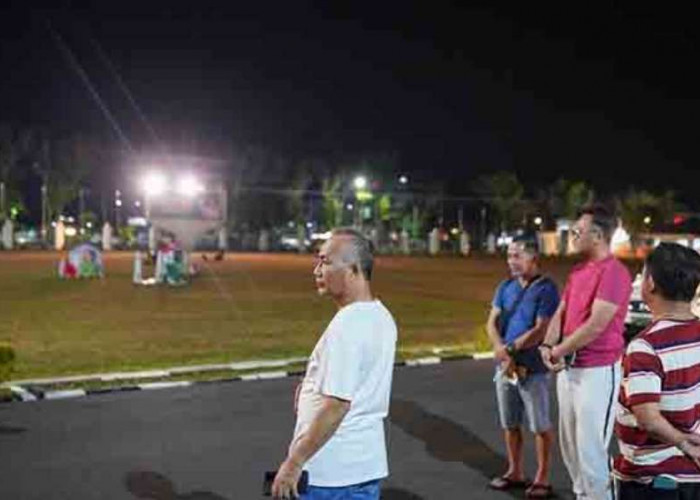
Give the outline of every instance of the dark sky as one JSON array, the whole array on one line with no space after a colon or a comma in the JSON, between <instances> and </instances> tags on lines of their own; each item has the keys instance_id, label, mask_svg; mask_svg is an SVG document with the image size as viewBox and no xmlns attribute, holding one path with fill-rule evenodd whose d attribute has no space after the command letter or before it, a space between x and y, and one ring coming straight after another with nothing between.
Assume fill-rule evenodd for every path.
<instances>
[{"instance_id":1,"label":"dark sky","mask_svg":"<svg viewBox=\"0 0 700 500\"><path fill-rule=\"evenodd\" d=\"M130 139L138 147L149 148L149 134L117 86L91 41L97 41L119 72L154 129L166 141L174 143L189 135L212 141L254 141L300 155L342 150L398 151L402 168L417 174L439 176L461 187L479 174L502 169L515 170L526 183L545 183L560 176L587 179L602 187L618 188L630 185L676 189L692 202L692 189L700 180L697 124L700 117L697 32L691 12L608 8L540 7L530 1L518 10L465 8L438 2L207 2L97 2L94 7L36 8L5 8L0 23L2 74L0 81L0 118L32 123L44 123L67 130L88 129L116 136L50 35L47 17L69 46Z\"/></svg>"}]
</instances>

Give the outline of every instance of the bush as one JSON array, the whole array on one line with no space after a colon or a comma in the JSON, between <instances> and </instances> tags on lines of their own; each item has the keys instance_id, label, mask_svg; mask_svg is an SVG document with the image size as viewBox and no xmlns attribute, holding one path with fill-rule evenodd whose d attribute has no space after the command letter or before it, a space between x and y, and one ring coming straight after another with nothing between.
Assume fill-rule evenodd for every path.
<instances>
[{"instance_id":1,"label":"bush","mask_svg":"<svg viewBox=\"0 0 700 500\"><path fill-rule=\"evenodd\" d=\"M9 380L13 367L15 359L15 353L13 349L9 344L0 341L0 383Z\"/></svg>"},{"instance_id":2,"label":"bush","mask_svg":"<svg viewBox=\"0 0 700 500\"><path fill-rule=\"evenodd\" d=\"M477 352L489 352L493 349L485 326L481 325L474 329L472 338L474 345L474 350Z\"/></svg>"}]
</instances>

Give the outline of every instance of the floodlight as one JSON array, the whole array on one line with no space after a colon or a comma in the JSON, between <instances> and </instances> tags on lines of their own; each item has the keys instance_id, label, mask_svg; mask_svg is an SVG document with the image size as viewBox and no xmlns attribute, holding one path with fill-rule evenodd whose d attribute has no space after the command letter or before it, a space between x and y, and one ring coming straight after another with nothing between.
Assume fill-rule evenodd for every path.
<instances>
[{"instance_id":1,"label":"floodlight","mask_svg":"<svg viewBox=\"0 0 700 500\"><path fill-rule=\"evenodd\" d=\"M193 197L200 193L204 191L204 186L200 183L198 179L191 175L187 175L179 179L177 186L177 192L182 195L189 197Z\"/></svg>"},{"instance_id":2,"label":"floodlight","mask_svg":"<svg viewBox=\"0 0 700 500\"><path fill-rule=\"evenodd\" d=\"M143 188L148 196L157 196L163 193L166 189L167 180L164 175L158 172L151 172L144 178L143 183Z\"/></svg>"}]
</instances>

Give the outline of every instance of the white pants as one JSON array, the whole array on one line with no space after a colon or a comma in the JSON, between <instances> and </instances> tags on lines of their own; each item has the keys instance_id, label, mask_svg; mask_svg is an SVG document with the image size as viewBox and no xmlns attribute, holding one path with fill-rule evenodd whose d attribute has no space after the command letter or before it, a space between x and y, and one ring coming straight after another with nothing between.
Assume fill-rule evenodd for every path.
<instances>
[{"instance_id":1,"label":"white pants","mask_svg":"<svg viewBox=\"0 0 700 500\"><path fill-rule=\"evenodd\" d=\"M614 426L614 409L617 401L621 376L620 362L608 366L585 368L570 368L559 373L557 377L557 391L559 410L559 437L562 456L573 484L573 490L578 500L612 500L611 477L609 463L608 449Z\"/></svg>"}]
</instances>

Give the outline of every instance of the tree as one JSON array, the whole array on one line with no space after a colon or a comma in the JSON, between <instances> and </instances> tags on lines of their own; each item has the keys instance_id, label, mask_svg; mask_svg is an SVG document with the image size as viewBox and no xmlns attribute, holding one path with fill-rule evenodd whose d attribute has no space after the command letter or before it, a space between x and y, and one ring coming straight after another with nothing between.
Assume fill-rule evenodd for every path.
<instances>
[{"instance_id":1,"label":"tree","mask_svg":"<svg viewBox=\"0 0 700 500\"><path fill-rule=\"evenodd\" d=\"M476 182L474 188L477 194L486 200L494 211L500 226L501 230L510 229L522 220L524 204L523 198L524 192L524 188L514 173L505 171L501 171L494 174L480 177Z\"/></svg>"},{"instance_id":2,"label":"tree","mask_svg":"<svg viewBox=\"0 0 700 500\"><path fill-rule=\"evenodd\" d=\"M53 152L51 162L51 169L48 176L48 214L50 219L54 219L73 201L79 196L80 191L84 186L88 175L93 165L91 145L86 139L80 136L63 139L54 142ZM83 214L78 214L82 218Z\"/></svg>"},{"instance_id":3,"label":"tree","mask_svg":"<svg viewBox=\"0 0 700 500\"><path fill-rule=\"evenodd\" d=\"M308 163L304 161L296 170L292 183L292 190L288 198L287 211L290 215L297 225L303 224L308 217L308 211L309 191L312 181L312 176L310 167Z\"/></svg>"},{"instance_id":4,"label":"tree","mask_svg":"<svg viewBox=\"0 0 700 500\"><path fill-rule=\"evenodd\" d=\"M18 180L20 163L22 159L26 154L26 134L20 131L16 130L8 124L0 124L0 220L7 217L8 204L20 204L20 199L10 199L9 191L14 183Z\"/></svg>"},{"instance_id":5,"label":"tree","mask_svg":"<svg viewBox=\"0 0 700 500\"><path fill-rule=\"evenodd\" d=\"M674 192L669 190L660 195L644 190L639 190L633 187L615 201L624 226L631 235L633 244L635 244L639 234L648 231L655 225L663 224L669 220L678 207Z\"/></svg>"},{"instance_id":6,"label":"tree","mask_svg":"<svg viewBox=\"0 0 700 500\"><path fill-rule=\"evenodd\" d=\"M343 211L344 207L343 198L343 187L342 176L336 174L322 178L322 184L323 208L322 215L323 219L322 221L324 228L329 229L342 225Z\"/></svg>"},{"instance_id":7,"label":"tree","mask_svg":"<svg viewBox=\"0 0 700 500\"><path fill-rule=\"evenodd\" d=\"M574 181L563 178L559 178L554 183L547 187L539 190L537 194L538 203L545 213L546 217L547 225L553 226L555 221L560 218L571 219L575 218L580 208L594 201L595 195L593 188L583 181Z\"/></svg>"}]
</instances>

